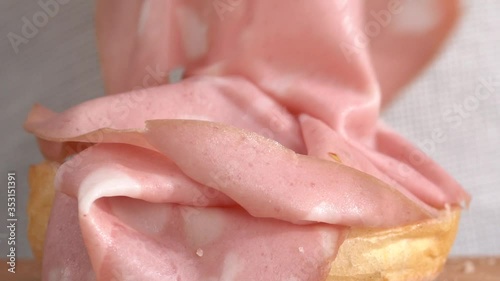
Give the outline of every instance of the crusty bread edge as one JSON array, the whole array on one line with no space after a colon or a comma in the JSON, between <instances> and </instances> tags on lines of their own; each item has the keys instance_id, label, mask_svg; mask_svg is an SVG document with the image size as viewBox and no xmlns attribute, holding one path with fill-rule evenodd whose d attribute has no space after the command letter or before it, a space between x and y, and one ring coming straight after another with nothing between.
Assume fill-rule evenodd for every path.
<instances>
[{"instance_id":1,"label":"crusty bread edge","mask_svg":"<svg viewBox=\"0 0 500 281\"><path fill-rule=\"evenodd\" d=\"M328 281L358 281L362 280L379 281L415 281L434 280L442 270L457 234L460 217L460 208L454 208L443 211L440 217L402 227L383 230L369 230L353 229L341 246L338 254L332 265Z\"/></svg>"},{"instance_id":2,"label":"crusty bread edge","mask_svg":"<svg viewBox=\"0 0 500 281\"><path fill-rule=\"evenodd\" d=\"M39 164L30 166L28 183L30 187L27 210L28 218L28 239L30 243L33 255L38 263L41 264L44 242L49 219L55 194L54 185L54 180L57 169L59 165L54 162L50 162L46 161Z\"/></svg>"}]
</instances>

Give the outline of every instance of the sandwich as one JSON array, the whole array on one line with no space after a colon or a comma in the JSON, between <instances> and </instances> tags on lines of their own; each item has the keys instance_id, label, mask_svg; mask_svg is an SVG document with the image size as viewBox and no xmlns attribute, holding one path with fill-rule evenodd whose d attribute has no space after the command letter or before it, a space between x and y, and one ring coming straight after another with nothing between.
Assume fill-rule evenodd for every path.
<instances>
[{"instance_id":1,"label":"sandwich","mask_svg":"<svg viewBox=\"0 0 500 281\"><path fill-rule=\"evenodd\" d=\"M35 135L45 161L30 168L29 237L35 257L42 263L42 280L211 280L320 281L347 280L433 280L441 270L456 236L461 209L471 201L467 192L432 159L379 120L380 112L435 54L458 17L458 1L299 1L231 0L201 1L96 1L96 31L106 95L57 113L35 104L25 123L25 129ZM408 16L418 11L432 11L433 21Z\"/></svg>"}]
</instances>

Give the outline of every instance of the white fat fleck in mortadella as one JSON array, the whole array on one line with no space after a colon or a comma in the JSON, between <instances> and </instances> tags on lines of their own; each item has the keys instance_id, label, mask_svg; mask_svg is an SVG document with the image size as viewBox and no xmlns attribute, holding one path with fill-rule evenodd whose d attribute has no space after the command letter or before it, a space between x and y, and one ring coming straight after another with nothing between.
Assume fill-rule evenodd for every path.
<instances>
[{"instance_id":1,"label":"white fat fleck in mortadella","mask_svg":"<svg viewBox=\"0 0 500 281\"><path fill-rule=\"evenodd\" d=\"M333 221L342 219L340 214L337 213L337 211L334 206L325 201L322 201L322 202L312 208L306 218L304 219L312 221L317 220L323 220L327 221L331 220Z\"/></svg>"},{"instance_id":2,"label":"white fat fleck in mortadella","mask_svg":"<svg viewBox=\"0 0 500 281\"><path fill-rule=\"evenodd\" d=\"M184 207L186 211L181 213L184 219L184 228L189 242L192 243L193 248L203 247L204 246L211 243L222 236L226 223L224 217L223 211L212 209L203 209L202 212L196 210L196 208ZM193 211L189 211L190 208Z\"/></svg>"},{"instance_id":3,"label":"white fat fleck in mortadella","mask_svg":"<svg viewBox=\"0 0 500 281\"><path fill-rule=\"evenodd\" d=\"M408 32L413 33L424 33L428 32L436 27L440 20L440 16L438 6L439 5L438 1L432 0L424 0L422 1L405 1L402 5L402 12L398 14L394 15L394 23L393 28L398 31L404 33Z\"/></svg>"},{"instance_id":4,"label":"white fat fleck in mortadella","mask_svg":"<svg viewBox=\"0 0 500 281\"><path fill-rule=\"evenodd\" d=\"M321 238L321 242L325 255L325 257L334 256L335 253L337 249L338 241L338 234L337 232L333 233L331 231L325 230L320 232Z\"/></svg>"},{"instance_id":5,"label":"white fat fleck in mortadella","mask_svg":"<svg viewBox=\"0 0 500 281\"><path fill-rule=\"evenodd\" d=\"M49 274L48 281L70 281L71 279L70 277L72 276L71 271L69 268L59 267L60 268L55 268L51 270Z\"/></svg>"},{"instance_id":6,"label":"white fat fleck in mortadella","mask_svg":"<svg viewBox=\"0 0 500 281\"><path fill-rule=\"evenodd\" d=\"M89 174L81 183L78 193L80 215L84 215L88 214L93 203L98 199L104 197L119 196L138 197L141 191L140 183L126 174L117 170L110 168L101 168Z\"/></svg>"},{"instance_id":7,"label":"white fat fleck in mortadella","mask_svg":"<svg viewBox=\"0 0 500 281\"><path fill-rule=\"evenodd\" d=\"M206 53L208 49L208 39L207 37L208 25L202 21L202 20L195 11L187 7L179 6L176 14L178 22L181 32L184 47L187 57L192 60L198 59Z\"/></svg>"},{"instance_id":8,"label":"white fat fleck in mortadella","mask_svg":"<svg viewBox=\"0 0 500 281\"><path fill-rule=\"evenodd\" d=\"M173 208L171 204L152 204L146 201L136 199L119 197L109 201L112 214L116 216L121 222L133 228L142 233L149 234L154 236L161 235L167 225L168 222L172 220L173 214Z\"/></svg>"},{"instance_id":9,"label":"white fat fleck in mortadella","mask_svg":"<svg viewBox=\"0 0 500 281\"><path fill-rule=\"evenodd\" d=\"M225 257L221 274L219 281L235 281L240 280L241 276L239 276L239 274L244 268L244 260L240 258L235 254L233 253L229 253Z\"/></svg>"},{"instance_id":10,"label":"white fat fleck in mortadella","mask_svg":"<svg viewBox=\"0 0 500 281\"><path fill-rule=\"evenodd\" d=\"M139 35L143 33L146 23L149 17L150 11L150 0L144 0L142 4L139 18L138 23L137 31Z\"/></svg>"},{"instance_id":11,"label":"white fat fleck in mortadella","mask_svg":"<svg viewBox=\"0 0 500 281\"><path fill-rule=\"evenodd\" d=\"M290 277L287 281L300 281L300 279L296 276L294 275Z\"/></svg>"}]
</instances>

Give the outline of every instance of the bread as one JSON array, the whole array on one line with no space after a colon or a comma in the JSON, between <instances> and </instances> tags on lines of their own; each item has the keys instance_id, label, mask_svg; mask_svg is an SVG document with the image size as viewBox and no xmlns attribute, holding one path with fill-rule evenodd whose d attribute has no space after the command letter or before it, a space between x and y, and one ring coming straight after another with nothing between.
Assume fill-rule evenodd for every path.
<instances>
[{"instance_id":1,"label":"bread","mask_svg":"<svg viewBox=\"0 0 500 281\"><path fill-rule=\"evenodd\" d=\"M326 281L413 281L434 280L442 269L455 238L457 232L460 213L459 209L448 209L438 218L402 227L378 230L352 229L345 241L341 246L338 255L332 264L330 274ZM54 193L53 185L57 164L50 162L45 162L31 167L29 176L30 192L28 211L29 218L28 235L34 255L39 262L43 254L43 243L48 222Z\"/></svg>"},{"instance_id":2,"label":"bread","mask_svg":"<svg viewBox=\"0 0 500 281\"><path fill-rule=\"evenodd\" d=\"M58 164L54 162L43 162L40 164L31 166L29 170L29 180L30 192L27 210L28 216L28 238L30 242L33 254L36 260L41 264L43 249L43 245L47 228L55 192L53 185L54 185L54 179Z\"/></svg>"},{"instance_id":3,"label":"bread","mask_svg":"<svg viewBox=\"0 0 500 281\"><path fill-rule=\"evenodd\" d=\"M413 281L434 280L443 268L456 236L460 215L459 209L445 210L439 218L426 221L402 227L383 230L374 230L352 229L346 240L341 246L338 254L332 265L328 281L369 281Z\"/></svg>"}]
</instances>

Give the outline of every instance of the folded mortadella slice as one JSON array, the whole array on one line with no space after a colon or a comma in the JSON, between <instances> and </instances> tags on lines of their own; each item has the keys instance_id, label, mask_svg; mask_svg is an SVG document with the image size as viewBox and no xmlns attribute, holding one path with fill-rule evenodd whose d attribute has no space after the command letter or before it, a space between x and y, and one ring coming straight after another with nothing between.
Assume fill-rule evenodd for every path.
<instances>
[{"instance_id":1,"label":"folded mortadella slice","mask_svg":"<svg viewBox=\"0 0 500 281\"><path fill-rule=\"evenodd\" d=\"M284 108L247 81L237 77L192 77L179 83L134 91L117 95L107 96L88 101L58 114L52 112L40 106L35 106L28 117L24 127L39 138L42 152L48 159L60 161L70 154L79 152L74 142L95 143L111 142L128 143L148 147L137 132L143 128L146 120L163 119L187 119L206 120L225 123L251 130L274 139L297 152L305 152L298 122L294 116L288 112ZM62 146L64 142L71 142L66 146Z\"/></svg>"},{"instance_id":2,"label":"folded mortadella slice","mask_svg":"<svg viewBox=\"0 0 500 281\"><path fill-rule=\"evenodd\" d=\"M280 280L323 280L343 238L345 227L327 224L298 225L274 218L272 212L262 218L252 216L242 206L229 199L227 195L191 180L160 153L134 146L121 144L97 144L77 161L75 156L63 164L57 174L56 187L63 196L57 196L55 205L66 204L67 198L79 201L71 208L78 208L77 221L65 222L81 228L81 237L77 235L63 239L58 247L78 248L87 253L97 280L184 280L188 281L207 280L258 280L261 275L276 277ZM70 251L58 256L51 247L46 246L46 255L52 259L45 259L44 278L58 275ZM82 260L83 269L67 267L68 274L88 273L87 254L77 258ZM65 212L52 212L51 230L59 223L56 218ZM58 236L49 234L47 245L55 245ZM265 193L248 194L246 201L253 201L252 197L266 197ZM195 157L196 151L192 151L186 158ZM234 191L246 187L234 185ZM217 150L224 151L226 147L220 146ZM165 140L174 135L163 135ZM71 218L76 219L76 215L64 217ZM288 262L277 264L276 260ZM67 210L74 214L77 210Z\"/></svg>"},{"instance_id":3,"label":"folded mortadella slice","mask_svg":"<svg viewBox=\"0 0 500 281\"><path fill-rule=\"evenodd\" d=\"M307 114L321 120L344 136L351 137L357 141L368 142L375 129L379 106L380 94L367 50L363 50L350 61L342 51L342 44L354 44L355 39L350 33L350 28L357 28L363 21L363 1L315 1L313 6L310 1L298 0L291 6L287 0L266 1L262 0L255 1L244 1L223 21L213 15L204 18L208 31L207 43L209 47L204 60L187 69L187 74L223 75L239 75L245 77L292 112ZM204 11L193 9L200 14ZM349 19L349 24L344 22Z\"/></svg>"},{"instance_id":4,"label":"folded mortadella slice","mask_svg":"<svg viewBox=\"0 0 500 281\"><path fill-rule=\"evenodd\" d=\"M295 223L318 222L363 227L392 227L432 217L432 209L423 204L418 204L419 199L403 195L405 189L397 190L372 176L334 161L327 161L314 157L297 154L274 141L265 138L257 134L220 124L193 120L163 120L149 122L145 135L149 143L178 165L183 172L195 180L223 192L237 202L254 217L271 217Z\"/></svg>"},{"instance_id":5,"label":"folded mortadella slice","mask_svg":"<svg viewBox=\"0 0 500 281\"><path fill-rule=\"evenodd\" d=\"M308 149L308 155L314 155L324 159L332 159L371 175L395 187L403 188L409 191L421 200L432 207L442 209L448 204L453 205L462 205L470 200L470 196L461 188L459 184L430 158L405 140L385 127L381 125L377 137L378 150L373 150L353 142L349 143L337 133L321 121L304 114L299 117L305 142ZM419 162L415 163L416 156Z\"/></svg>"}]
</instances>

